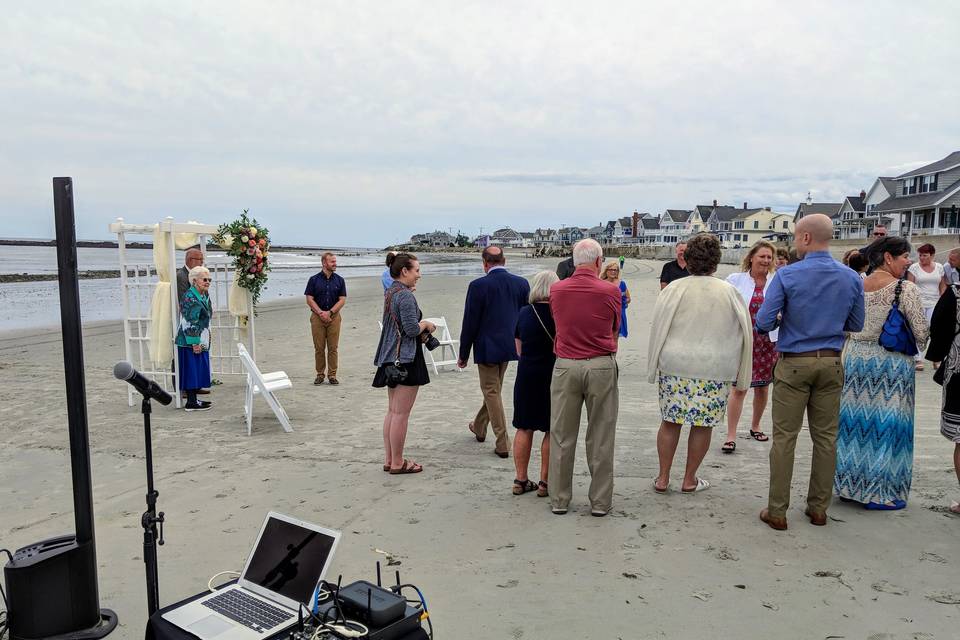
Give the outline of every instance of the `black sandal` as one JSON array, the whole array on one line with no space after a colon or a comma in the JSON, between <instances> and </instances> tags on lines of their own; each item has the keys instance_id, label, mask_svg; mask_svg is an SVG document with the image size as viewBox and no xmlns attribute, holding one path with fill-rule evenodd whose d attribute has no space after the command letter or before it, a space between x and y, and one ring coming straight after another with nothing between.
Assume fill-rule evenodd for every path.
<instances>
[{"instance_id":1,"label":"black sandal","mask_svg":"<svg viewBox=\"0 0 960 640\"><path fill-rule=\"evenodd\" d=\"M544 481L539 481L537 491L537 497L549 497L548 488L548 483Z\"/></svg>"},{"instance_id":2,"label":"black sandal","mask_svg":"<svg viewBox=\"0 0 960 640\"><path fill-rule=\"evenodd\" d=\"M723 453L730 454L734 453L736 449L736 441L729 441L722 444L721 450Z\"/></svg>"},{"instance_id":3,"label":"black sandal","mask_svg":"<svg viewBox=\"0 0 960 640\"><path fill-rule=\"evenodd\" d=\"M528 479L529 480L522 481L518 479L514 479L514 486L512 490L514 495L521 495L537 489L537 484Z\"/></svg>"},{"instance_id":4,"label":"black sandal","mask_svg":"<svg viewBox=\"0 0 960 640\"><path fill-rule=\"evenodd\" d=\"M761 431L756 431L750 430L749 433L751 437L758 441L763 442L768 441L769 437L765 433Z\"/></svg>"}]
</instances>

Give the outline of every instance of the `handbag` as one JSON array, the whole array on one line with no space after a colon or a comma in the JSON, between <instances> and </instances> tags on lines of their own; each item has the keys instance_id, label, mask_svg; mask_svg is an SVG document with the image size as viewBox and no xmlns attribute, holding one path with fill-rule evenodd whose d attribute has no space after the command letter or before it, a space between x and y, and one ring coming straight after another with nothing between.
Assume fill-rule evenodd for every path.
<instances>
[{"instance_id":1,"label":"handbag","mask_svg":"<svg viewBox=\"0 0 960 640\"><path fill-rule=\"evenodd\" d=\"M409 374L400 362L400 344L402 336L399 323L394 312L392 305L393 291L391 291L385 303L385 305L394 323L397 333L397 350L394 362L389 362L384 365L384 371L385 381L388 387L392 388L405 381Z\"/></svg>"},{"instance_id":2,"label":"handbag","mask_svg":"<svg viewBox=\"0 0 960 640\"><path fill-rule=\"evenodd\" d=\"M547 328L545 324L536 309L535 305L531 304L531 308L534 314L538 320L544 330L544 331L551 341L555 343L555 339L554 337Z\"/></svg>"},{"instance_id":3,"label":"handbag","mask_svg":"<svg viewBox=\"0 0 960 640\"><path fill-rule=\"evenodd\" d=\"M904 354L908 356L914 356L919 353L914 335L907 319L899 308L900 298L903 283L902 279L897 282L894 301L882 328L878 342L885 350Z\"/></svg>"}]
</instances>

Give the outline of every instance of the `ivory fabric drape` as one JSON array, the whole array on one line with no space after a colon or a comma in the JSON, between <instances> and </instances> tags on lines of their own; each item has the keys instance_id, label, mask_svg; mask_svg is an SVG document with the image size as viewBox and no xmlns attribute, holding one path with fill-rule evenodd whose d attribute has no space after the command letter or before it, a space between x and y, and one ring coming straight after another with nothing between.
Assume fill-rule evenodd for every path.
<instances>
[{"instance_id":1,"label":"ivory fabric drape","mask_svg":"<svg viewBox=\"0 0 960 640\"><path fill-rule=\"evenodd\" d=\"M170 249L171 235L177 249L184 249L196 245L199 237L197 233L182 233L172 234L163 231L159 224L154 227L153 240L153 259L158 278L153 294L150 316L149 357L156 367L165 366L173 360L173 352L174 327L171 318L171 286L176 286L171 280L171 273L177 265L170 265Z\"/></svg>"}]
</instances>

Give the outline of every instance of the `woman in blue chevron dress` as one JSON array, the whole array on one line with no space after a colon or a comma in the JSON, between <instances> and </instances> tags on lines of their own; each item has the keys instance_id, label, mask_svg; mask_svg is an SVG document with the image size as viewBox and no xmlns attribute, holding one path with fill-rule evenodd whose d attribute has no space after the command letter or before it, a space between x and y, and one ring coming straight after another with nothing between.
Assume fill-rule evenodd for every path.
<instances>
[{"instance_id":1,"label":"woman in blue chevron dress","mask_svg":"<svg viewBox=\"0 0 960 640\"><path fill-rule=\"evenodd\" d=\"M912 356L885 350L878 342L882 328L895 299L897 286L910 264L910 244L902 238L890 237L878 240L868 248L868 257L874 270L864 281L866 317L863 331L850 334L844 347L843 358L845 379L841 400L837 446L837 464L834 489L842 500L859 502L869 509L886 510L901 509L906 506L912 478L915 386L914 362ZM929 331L918 288L912 282L903 281L898 307L907 319L919 345L925 345Z\"/></svg>"}]
</instances>

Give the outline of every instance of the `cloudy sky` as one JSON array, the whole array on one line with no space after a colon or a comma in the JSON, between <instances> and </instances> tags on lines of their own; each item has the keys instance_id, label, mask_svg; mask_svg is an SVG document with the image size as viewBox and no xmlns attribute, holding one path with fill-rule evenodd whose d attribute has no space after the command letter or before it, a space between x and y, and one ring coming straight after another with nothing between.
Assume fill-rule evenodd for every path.
<instances>
[{"instance_id":1,"label":"cloudy sky","mask_svg":"<svg viewBox=\"0 0 960 640\"><path fill-rule=\"evenodd\" d=\"M893 175L960 149L960 34L960 2L524 2L381 2L168 2L5 3L0 41L0 237L52 237L51 176L73 176L80 238L106 238L106 224L117 216L148 223L167 215L219 224L248 207L278 242L379 247L434 228L475 233L500 227L589 226L637 210L654 212L718 201L792 211L809 190L820 202L868 188L877 175Z\"/></svg>"}]
</instances>

